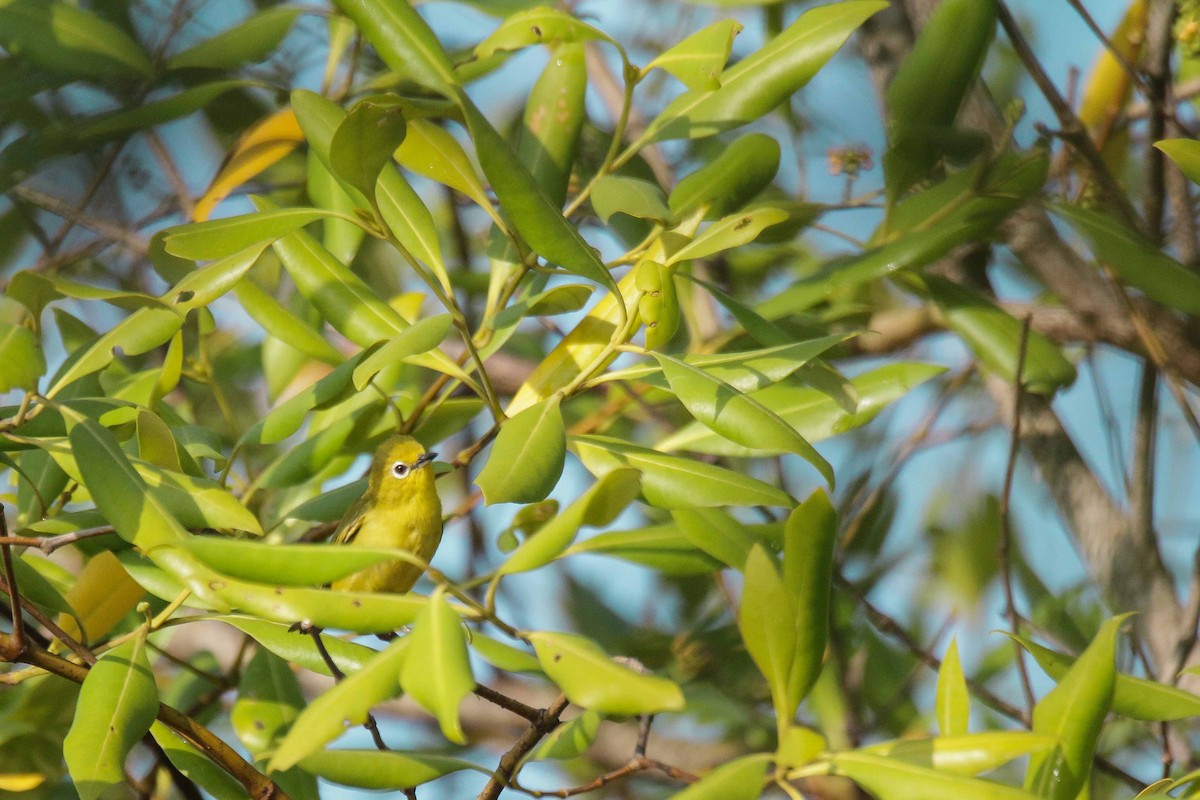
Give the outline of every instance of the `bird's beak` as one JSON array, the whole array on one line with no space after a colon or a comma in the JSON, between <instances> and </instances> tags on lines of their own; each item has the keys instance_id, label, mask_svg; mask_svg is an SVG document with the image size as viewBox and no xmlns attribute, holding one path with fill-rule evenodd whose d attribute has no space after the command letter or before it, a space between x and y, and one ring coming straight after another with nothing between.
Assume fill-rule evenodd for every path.
<instances>
[{"instance_id":1,"label":"bird's beak","mask_svg":"<svg viewBox=\"0 0 1200 800\"><path fill-rule=\"evenodd\" d=\"M433 461L438 455L436 452L426 452L418 457L414 463L414 468L419 468Z\"/></svg>"}]
</instances>

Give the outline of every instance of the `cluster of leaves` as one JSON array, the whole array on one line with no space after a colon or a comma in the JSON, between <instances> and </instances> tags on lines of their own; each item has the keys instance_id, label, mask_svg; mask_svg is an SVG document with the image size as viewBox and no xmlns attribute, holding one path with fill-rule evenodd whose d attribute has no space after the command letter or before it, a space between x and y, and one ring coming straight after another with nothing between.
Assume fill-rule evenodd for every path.
<instances>
[{"instance_id":1,"label":"cluster of leaves","mask_svg":"<svg viewBox=\"0 0 1200 800\"><path fill-rule=\"evenodd\" d=\"M749 657L761 678L740 702L766 738L677 795L686 798L755 798L771 783L795 797L802 781L846 777L880 797L1076 797L1084 786L1108 711L1160 722L1197 714L1200 701L1184 691L1115 673L1118 618L1103 625L1078 660L1020 640L1058 684L1034 708L1031 729L968 733L968 685L953 647L940 666L935 737L854 747L839 735L829 633L850 600L834 592L839 517L824 488L798 503L785 480L763 480L762 458L812 466L832 492L836 474L812 443L862 427L885 407L944 368L894 359L847 377L828 359L846 355L862 323L854 308L881 281L931 307L988 372L1048 397L1075 379L1073 363L982 293L923 269L958 247L987 239L1010 214L1042 194L1049 158L955 127L997 25L992 2L945 0L890 86L883 221L863 250L763 291L768 275L799 258L801 231L831 209L793 199L775 186L782 148L765 132L735 133L786 103L885 2L848 0L811 9L729 66L737 22L719 20L637 67L610 35L557 8L517 10L466 53L451 54L412 6L391 0L336 0L328 25L327 92L299 90L240 135L211 188L191 209L191 221L155 233L133 285L106 286L42 268L9 276L0 330L0 389L20 396L0 413L0 458L15 483L13 539L5 547L6 588L32 621L0 636L4 658L25 663L0 701L0 789L51 792L65 766L81 797L99 797L125 781L128 752L148 734L160 759L216 797L317 795L316 777L363 788L408 788L460 770L480 771L501 790L518 780L513 762L492 769L461 753L328 748L381 702L405 693L435 720L448 742L467 744L459 708L483 677L516 675L557 688L580 712L566 722L530 714L536 737L510 751L520 761L582 758L603 719L669 713L701 718L708 692ZM26 75L20 107L43 113L32 98L80 79L134 85L142 104L46 124L34 116L0 154L0 181L7 190L67 157L125 141L255 87L238 71L277 50L301 9L275 6L191 48L151 57L125 28L69 3L0 0L0 42L11 55L3 68ZM432 594L358 595L319 587L404 552L306 543L313 529L327 531L364 487L324 488L397 427L427 444L463 443L450 468L472 477L485 504L522 503L499 558L456 581L432 571ZM726 636L736 654L726 664L689 664L686 632L677 648L568 632L527 629L497 601L507 580L584 554L626 560L679 583L728 571L743 578L737 608L696 620L695 642ZM1200 280L1103 212L1062 204L1054 212L1132 287L1180 312L1200 313ZM549 62L529 93L516 144L480 110L469 86L527 48L548 50ZM206 652L172 675L166 648L202 620L239 632L254 655L224 676ZM611 130L599 132L586 113L589 46L613 55L624 90ZM446 257L446 221L417 188L442 185L482 228L483 252L472 261ZM271 169L302 175L302 188L253 197L254 212L208 221L224 196ZM654 167L662 141L722 142L667 191ZM637 131L627 130L639 85L661 71L684 87ZM412 629L382 650L322 634L330 662L288 626L298 621L358 635ZM238 689L228 719L252 765L202 727L225 688ZM329 88L359 35L383 61L374 71L356 61L352 93ZM292 667L331 675L331 664L347 677L307 703ZM975 776L1030 755L1023 788ZM71 312L104 303L122 313L102 334ZM37 556L36 548L78 552L80 571ZM583 490L564 476L569 452L594 480ZM503 356L529 364L518 380L501 381ZM261 344L246 344L236 331L247 320L261 329ZM1195 143L1163 146L1185 165ZM265 390L274 407L259 417L253 397ZM479 500L466 486L457 519ZM612 529L632 509L641 527ZM640 657L658 675L610 655Z\"/></svg>"}]
</instances>

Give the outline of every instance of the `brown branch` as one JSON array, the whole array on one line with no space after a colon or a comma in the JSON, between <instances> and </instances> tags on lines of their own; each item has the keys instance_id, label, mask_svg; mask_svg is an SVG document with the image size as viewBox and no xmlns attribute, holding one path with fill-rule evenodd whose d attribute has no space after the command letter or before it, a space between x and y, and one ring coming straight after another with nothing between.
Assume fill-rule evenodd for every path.
<instances>
[{"instance_id":1,"label":"brown branch","mask_svg":"<svg viewBox=\"0 0 1200 800\"><path fill-rule=\"evenodd\" d=\"M558 726L561 715L570 704L565 695L560 695L539 717L538 721L530 725L513 746L501 757L494 775L479 794L476 800L495 800L512 779L522 759L548 734Z\"/></svg>"}]
</instances>

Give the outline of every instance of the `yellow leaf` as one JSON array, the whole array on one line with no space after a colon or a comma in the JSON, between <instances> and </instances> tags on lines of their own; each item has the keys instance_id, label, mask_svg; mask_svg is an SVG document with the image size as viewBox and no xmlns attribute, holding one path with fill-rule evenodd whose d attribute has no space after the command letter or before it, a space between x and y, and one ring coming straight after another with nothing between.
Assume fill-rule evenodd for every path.
<instances>
[{"instance_id":1,"label":"yellow leaf","mask_svg":"<svg viewBox=\"0 0 1200 800\"><path fill-rule=\"evenodd\" d=\"M0 790L10 792L14 792L29 791L41 785L45 780L45 776L37 773L11 773L7 774L0 774Z\"/></svg>"},{"instance_id":2,"label":"yellow leaf","mask_svg":"<svg viewBox=\"0 0 1200 800\"><path fill-rule=\"evenodd\" d=\"M1080 119L1093 133L1101 147L1107 138L1112 125L1129 98L1131 89L1130 75L1109 49L1102 47L1084 90L1079 112ZM1111 38L1115 48L1128 64L1136 64L1144 37L1147 0L1133 0Z\"/></svg>"},{"instance_id":3,"label":"yellow leaf","mask_svg":"<svg viewBox=\"0 0 1200 800\"><path fill-rule=\"evenodd\" d=\"M605 294L588 315L581 320L547 355L518 389L505 412L510 417L534 405L567 386L584 370L598 370L608 365L619 354L614 350L609 352L602 363L596 363L609 346L620 319L616 298L611 294ZM634 272L630 271L618 284L623 303L634 297L634 305L626 311L631 317L637 314L636 298L639 291L634 284Z\"/></svg>"},{"instance_id":4,"label":"yellow leaf","mask_svg":"<svg viewBox=\"0 0 1200 800\"><path fill-rule=\"evenodd\" d=\"M58 623L67 634L86 643L95 642L109 632L132 610L146 593L128 574L115 555L108 551L103 551L91 559L80 574L75 584L67 593L66 600L76 612L83 624L82 638L77 620L65 614L61 614Z\"/></svg>"},{"instance_id":5,"label":"yellow leaf","mask_svg":"<svg viewBox=\"0 0 1200 800\"><path fill-rule=\"evenodd\" d=\"M290 107L269 116L245 132L232 149L209 188L197 202L192 217L194 221L206 220L216 206L236 188L288 155L304 138L294 113Z\"/></svg>"}]
</instances>

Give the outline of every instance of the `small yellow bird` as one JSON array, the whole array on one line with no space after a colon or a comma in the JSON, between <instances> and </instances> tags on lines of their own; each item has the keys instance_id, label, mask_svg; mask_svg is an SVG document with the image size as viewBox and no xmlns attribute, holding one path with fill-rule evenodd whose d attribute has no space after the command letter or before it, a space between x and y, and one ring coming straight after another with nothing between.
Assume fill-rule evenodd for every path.
<instances>
[{"instance_id":1,"label":"small yellow bird","mask_svg":"<svg viewBox=\"0 0 1200 800\"><path fill-rule=\"evenodd\" d=\"M442 538L442 511L431 463L437 454L426 451L421 444L409 436L395 435L384 442L376 452L370 469L368 489L347 511L334 534L335 544L407 550L426 562L432 558ZM378 564L333 582L332 588L341 591L405 593L409 591L424 571L418 566L399 561L390 561Z\"/></svg>"}]
</instances>

